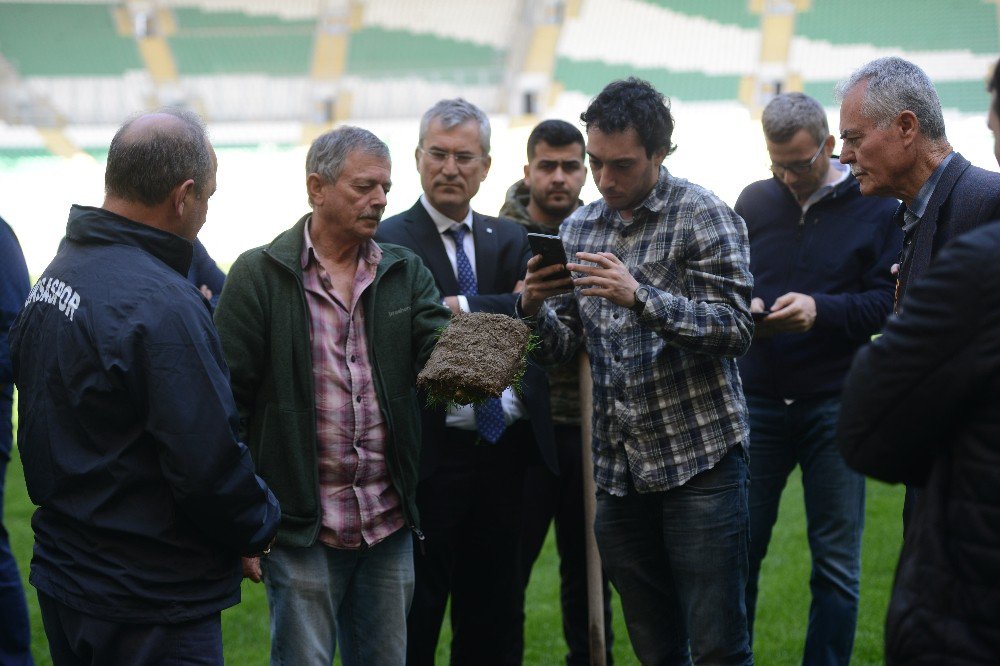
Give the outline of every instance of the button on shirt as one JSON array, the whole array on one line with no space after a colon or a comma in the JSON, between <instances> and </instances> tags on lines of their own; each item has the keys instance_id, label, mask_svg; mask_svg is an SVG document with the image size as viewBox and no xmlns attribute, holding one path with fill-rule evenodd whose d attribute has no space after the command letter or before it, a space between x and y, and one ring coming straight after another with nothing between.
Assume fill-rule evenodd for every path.
<instances>
[{"instance_id":1,"label":"button on shirt","mask_svg":"<svg viewBox=\"0 0 1000 666\"><path fill-rule=\"evenodd\" d=\"M669 175L662 166L657 184L628 222L601 200L578 209L559 230L567 253L610 251L621 259L638 282L650 291L641 315L601 297L587 297L583 290L545 300L534 324L543 344L540 351L547 362L569 359L583 336L591 360L594 389L593 448L597 486L616 496L626 495L632 483L639 492L664 491L681 485L697 474L714 466L734 444L748 440L748 426L745 401L735 359L749 347L753 328L749 307L752 284L747 231L743 220L707 189Z\"/></svg>"},{"instance_id":2,"label":"button on shirt","mask_svg":"<svg viewBox=\"0 0 1000 666\"><path fill-rule=\"evenodd\" d=\"M337 548L355 549L376 544L405 525L400 497L391 482L385 458L386 425L378 402L369 359L361 294L374 280L382 251L372 240L361 248L349 303L342 303L335 293L331 279L317 258L307 223L302 256L303 280L310 319L310 336L313 364L322 523L319 538L324 544Z\"/></svg>"},{"instance_id":3,"label":"button on shirt","mask_svg":"<svg viewBox=\"0 0 1000 666\"><path fill-rule=\"evenodd\" d=\"M471 208L463 220L459 222L452 220L435 209L427 199L426 195L422 195L420 201L433 221L440 235L453 271L457 274L456 243L450 229L459 224L464 225L468 230L463 239L463 248L475 273L476 270L476 255L472 230L473 224L473 216ZM446 416L446 426L467 430L476 430L475 412L471 405L450 407ZM525 407L512 388L507 388L501 396L505 420L508 425L528 415ZM463 312L469 312L470 308L467 299L463 294L458 296L460 308Z\"/></svg>"}]
</instances>

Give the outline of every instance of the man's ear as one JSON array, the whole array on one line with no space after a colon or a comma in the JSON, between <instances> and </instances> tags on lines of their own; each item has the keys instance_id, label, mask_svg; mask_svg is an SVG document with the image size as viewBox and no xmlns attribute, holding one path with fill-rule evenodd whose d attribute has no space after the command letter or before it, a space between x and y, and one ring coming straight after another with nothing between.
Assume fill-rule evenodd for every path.
<instances>
[{"instance_id":1,"label":"man's ear","mask_svg":"<svg viewBox=\"0 0 1000 666\"><path fill-rule=\"evenodd\" d=\"M483 162L484 164L484 168L483 173L481 178L481 182L485 180L489 172L490 167L492 162L492 159L490 155L486 155Z\"/></svg>"},{"instance_id":2,"label":"man's ear","mask_svg":"<svg viewBox=\"0 0 1000 666\"><path fill-rule=\"evenodd\" d=\"M320 203L323 197L323 187L325 183L324 179L318 174L314 172L307 175L307 191L310 202L314 205Z\"/></svg>"},{"instance_id":3,"label":"man's ear","mask_svg":"<svg viewBox=\"0 0 1000 666\"><path fill-rule=\"evenodd\" d=\"M916 138L920 130L919 121L915 114L909 110L904 110L899 113L893 122L905 144L910 143Z\"/></svg>"},{"instance_id":4,"label":"man's ear","mask_svg":"<svg viewBox=\"0 0 1000 666\"><path fill-rule=\"evenodd\" d=\"M171 199L175 214L179 217L183 215L186 200L189 195L194 196L194 179L188 179L176 187L171 194Z\"/></svg>"}]
</instances>

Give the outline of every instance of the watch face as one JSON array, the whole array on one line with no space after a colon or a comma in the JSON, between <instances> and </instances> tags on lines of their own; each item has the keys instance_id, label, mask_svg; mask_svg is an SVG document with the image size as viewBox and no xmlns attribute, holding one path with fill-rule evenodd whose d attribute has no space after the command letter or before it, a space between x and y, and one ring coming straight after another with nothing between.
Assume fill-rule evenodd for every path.
<instances>
[{"instance_id":1,"label":"watch face","mask_svg":"<svg viewBox=\"0 0 1000 666\"><path fill-rule=\"evenodd\" d=\"M644 310L648 295L648 288L641 286L634 291L635 304L632 306L632 310L640 314Z\"/></svg>"}]
</instances>

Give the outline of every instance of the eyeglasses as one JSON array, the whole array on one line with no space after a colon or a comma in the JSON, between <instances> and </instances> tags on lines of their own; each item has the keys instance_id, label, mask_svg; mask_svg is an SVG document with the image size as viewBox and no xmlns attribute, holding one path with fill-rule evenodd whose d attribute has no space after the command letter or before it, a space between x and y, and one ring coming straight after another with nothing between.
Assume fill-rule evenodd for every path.
<instances>
[{"instance_id":1,"label":"eyeglasses","mask_svg":"<svg viewBox=\"0 0 1000 666\"><path fill-rule=\"evenodd\" d=\"M781 165L772 163L770 168L773 174L779 178L784 178L787 172L791 172L797 175L802 175L807 173L813 166L823 152L826 145L824 141L819 147L817 151L809 161L793 164Z\"/></svg>"},{"instance_id":2,"label":"eyeglasses","mask_svg":"<svg viewBox=\"0 0 1000 666\"><path fill-rule=\"evenodd\" d=\"M439 166L445 164L449 157L453 158L456 165L460 168L466 168L471 166L475 163L484 159L482 156L466 152L450 152L435 148L427 149L417 148L432 164Z\"/></svg>"}]
</instances>

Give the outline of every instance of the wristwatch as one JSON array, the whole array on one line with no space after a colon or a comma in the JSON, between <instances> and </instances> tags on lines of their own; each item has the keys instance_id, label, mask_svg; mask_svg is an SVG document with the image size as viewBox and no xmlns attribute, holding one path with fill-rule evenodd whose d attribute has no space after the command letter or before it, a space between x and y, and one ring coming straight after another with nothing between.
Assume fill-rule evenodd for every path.
<instances>
[{"instance_id":1,"label":"wristwatch","mask_svg":"<svg viewBox=\"0 0 1000 666\"><path fill-rule=\"evenodd\" d=\"M635 289L634 295L635 303L630 308L636 315L641 315L644 310L649 294L649 288L645 286L641 285Z\"/></svg>"}]
</instances>

